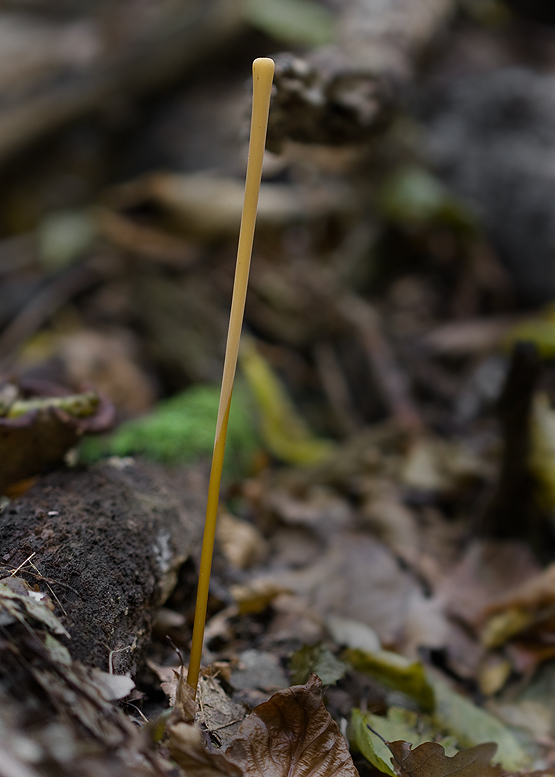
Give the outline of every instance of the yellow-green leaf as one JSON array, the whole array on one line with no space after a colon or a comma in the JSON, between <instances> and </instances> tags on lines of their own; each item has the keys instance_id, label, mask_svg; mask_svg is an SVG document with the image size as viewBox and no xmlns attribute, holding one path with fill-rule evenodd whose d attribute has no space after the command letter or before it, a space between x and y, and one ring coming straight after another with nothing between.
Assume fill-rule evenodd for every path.
<instances>
[{"instance_id":1,"label":"yellow-green leaf","mask_svg":"<svg viewBox=\"0 0 555 777\"><path fill-rule=\"evenodd\" d=\"M456 738L458 745L462 747L470 747L486 742L494 742L498 745L497 759L507 771L519 771L530 765L530 758L512 731L497 718L477 706L457 692L451 689L445 681L436 676L430 676L436 699L435 719L440 726Z\"/></svg>"},{"instance_id":2,"label":"yellow-green leaf","mask_svg":"<svg viewBox=\"0 0 555 777\"><path fill-rule=\"evenodd\" d=\"M241 368L256 402L260 417L260 429L264 444L272 455L288 464L308 465L322 461L329 456L332 450L332 445L329 441L317 438L310 431L304 420L297 412L284 387L268 363L257 350L253 340L245 339L242 344L240 355Z\"/></svg>"},{"instance_id":3,"label":"yellow-green leaf","mask_svg":"<svg viewBox=\"0 0 555 777\"><path fill-rule=\"evenodd\" d=\"M333 14L324 6L310 0L244 0L243 13L248 22L273 37L287 44L313 47L329 43L333 40L334 22Z\"/></svg>"},{"instance_id":4,"label":"yellow-green leaf","mask_svg":"<svg viewBox=\"0 0 555 777\"><path fill-rule=\"evenodd\" d=\"M423 665L419 662L413 662L398 654L384 650L372 653L358 649L347 649L342 655L342 659L348 662L356 669L374 678L390 688L403 692L415 700L424 711L431 711L434 707L434 691L428 681Z\"/></svg>"}]
</instances>

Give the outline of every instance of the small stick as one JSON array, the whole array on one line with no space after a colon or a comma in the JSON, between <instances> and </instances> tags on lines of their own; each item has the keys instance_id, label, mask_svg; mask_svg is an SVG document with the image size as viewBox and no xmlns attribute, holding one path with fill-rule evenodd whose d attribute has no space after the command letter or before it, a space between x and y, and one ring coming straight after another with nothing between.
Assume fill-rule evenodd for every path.
<instances>
[{"instance_id":1,"label":"small stick","mask_svg":"<svg viewBox=\"0 0 555 777\"><path fill-rule=\"evenodd\" d=\"M362 345L365 351L378 388L393 417L401 428L412 434L422 431L424 425L410 394L406 378L391 349L381 331L379 317L374 308L359 297L346 293L339 301L338 306L345 319L351 323L357 331Z\"/></svg>"},{"instance_id":2,"label":"small stick","mask_svg":"<svg viewBox=\"0 0 555 777\"><path fill-rule=\"evenodd\" d=\"M253 98L251 128L243 210L239 238L235 276L217 422L208 493L208 497L198 585L191 651L187 681L196 693L198 682L204 634L220 487L230 406L245 304L262 170L272 84L275 64L270 58L258 58L253 63Z\"/></svg>"},{"instance_id":3,"label":"small stick","mask_svg":"<svg viewBox=\"0 0 555 777\"><path fill-rule=\"evenodd\" d=\"M376 736L387 746L389 747L389 742L371 726L367 722L367 728Z\"/></svg>"},{"instance_id":4,"label":"small stick","mask_svg":"<svg viewBox=\"0 0 555 777\"><path fill-rule=\"evenodd\" d=\"M0 336L0 371L7 371L15 355L25 342L32 335L55 313L75 295L84 291L98 281L98 275L86 266L74 268L61 276L55 279L46 287L37 293L16 316Z\"/></svg>"}]
</instances>

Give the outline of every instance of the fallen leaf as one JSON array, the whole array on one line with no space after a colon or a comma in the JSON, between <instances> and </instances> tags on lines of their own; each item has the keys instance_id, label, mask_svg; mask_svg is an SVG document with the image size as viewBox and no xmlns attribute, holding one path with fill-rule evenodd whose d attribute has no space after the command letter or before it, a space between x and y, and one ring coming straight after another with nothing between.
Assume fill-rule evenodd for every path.
<instances>
[{"instance_id":1,"label":"fallen leaf","mask_svg":"<svg viewBox=\"0 0 555 777\"><path fill-rule=\"evenodd\" d=\"M270 693L287 687L289 683L283 670L280 665L278 657L272 653L262 651L254 649L248 649L239 654L239 666L231 671L231 683L235 689L243 690L258 689L268 692L267 699Z\"/></svg>"},{"instance_id":2,"label":"fallen leaf","mask_svg":"<svg viewBox=\"0 0 555 777\"><path fill-rule=\"evenodd\" d=\"M108 701L114 701L122 699L129 695L131 691L135 688L135 684L129 673L119 675L105 672L93 666L91 673L92 680L98 689L103 698Z\"/></svg>"},{"instance_id":3,"label":"fallen leaf","mask_svg":"<svg viewBox=\"0 0 555 777\"><path fill-rule=\"evenodd\" d=\"M198 172L190 175L159 173L144 176L130 183L112 190L112 203L119 209L127 211L148 202L170 215L179 226L180 231L198 238L212 240L217 236L236 235L240 223L244 184L234 178ZM333 185L326 186L320 183L317 198L313 186L262 182L258 208L257 229L263 231L291 223L311 221L336 213L349 213L353 206L353 199L348 188L335 181Z\"/></svg>"},{"instance_id":4,"label":"fallen leaf","mask_svg":"<svg viewBox=\"0 0 555 777\"><path fill-rule=\"evenodd\" d=\"M440 586L438 596L444 601L445 611L475 628L486 605L506 596L507 592L533 578L541 570L528 545L520 542L510 541L476 540L471 543L460 562Z\"/></svg>"},{"instance_id":5,"label":"fallen leaf","mask_svg":"<svg viewBox=\"0 0 555 777\"><path fill-rule=\"evenodd\" d=\"M167 697L170 707L174 708L176 703L177 690L181 680L185 683L181 670L179 666L162 666L153 661L148 658L147 663L148 667L156 674L161 681L160 685L161 689ZM194 706L190 715L184 717L179 712L173 717L177 720L185 720L189 722L194 718L197 708L193 701Z\"/></svg>"},{"instance_id":6,"label":"fallen leaf","mask_svg":"<svg viewBox=\"0 0 555 777\"><path fill-rule=\"evenodd\" d=\"M443 610L443 602L438 596L426 596L420 588L414 588L410 594L402 638L399 642L397 647L401 653L411 660L417 660L420 656L420 648L424 646L433 649L442 649L448 644L450 624Z\"/></svg>"},{"instance_id":7,"label":"fallen leaf","mask_svg":"<svg viewBox=\"0 0 555 777\"><path fill-rule=\"evenodd\" d=\"M335 615L360 621L372 627L383 644L391 646L399 644L403 639L409 605L413 598L412 594L419 585L412 574L401 567L389 548L362 532L345 532L335 538L330 549L312 565L302 570L291 572L284 576L284 582L289 582L291 590L307 597L312 610L323 618Z\"/></svg>"},{"instance_id":8,"label":"fallen leaf","mask_svg":"<svg viewBox=\"0 0 555 777\"><path fill-rule=\"evenodd\" d=\"M326 626L331 636L336 644L350 648L359 649L369 652L377 652L381 650L381 646L379 638L375 631L369 626L359 621L338 616L330 616L326 621Z\"/></svg>"},{"instance_id":9,"label":"fallen leaf","mask_svg":"<svg viewBox=\"0 0 555 777\"><path fill-rule=\"evenodd\" d=\"M351 719L348 734L352 747L360 752L373 767L380 772L391 777L396 777L396 774L392 767L389 763L390 759L387 744L369 730L366 723L370 719L370 715L364 714L360 709L354 708L351 713Z\"/></svg>"},{"instance_id":10,"label":"fallen leaf","mask_svg":"<svg viewBox=\"0 0 555 777\"><path fill-rule=\"evenodd\" d=\"M484 655L483 659L479 667L477 679L480 692L485 696L492 696L500 691L505 685L511 674L513 668L510 660L496 652L491 652Z\"/></svg>"},{"instance_id":11,"label":"fallen leaf","mask_svg":"<svg viewBox=\"0 0 555 777\"><path fill-rule=\"evenodd\" d=\"M321 618L312 610L306 598L292 594L283 593L273 600L272 605L274 616L268 630L274 640L279 641L285 641L292 640L306 644L315 644L322 641L325 636L324 625Z\"/></svg>"},{"instance_id":12,"label":"fallen leaf","mask_svg":"<svg viewBox=\"0 0 555 777\"><path fill-rule=\"evenodd\" d=\"M138 365L139 346L129 332L116 329L103 332L83 328L76 331L53 338L52 350L63 363L66 373L71 381L77 385L92 384L104 395L108 396L118 410L124 411L125 416L146 413L155 401L155 392L151 380Z\"/></svg>"},{"instance_id":13,"label":"fallen leaf","mask_svg":"<svg viewBox=\"0 0 555 777\"><path fill-rule=\"evenodd\" d=\"M187 683L183 665L180 670L170 669L173 676L171 694L175 694L175 701L166 730L168 739L167 744L171 757L184 771L187 777L220 777L224 775L231 777L243 777L243 771L229 761L223 753L212 752L201 731L198 718L200 713L200 719L204 726L210 730L209 722L211 702L209 696L220 693L216 700L220 702L222 720L226 715L225 706L231 704L219 686L215 683L214 678L201 676L198 688L199 704L195 701L195 690ZM165 668L152 665L159 676L167 678L165 685L169 685L170 674L165 672Z\"/></svg>"},{"instance_id":14,"label":"fallen leaf","mask_svg":"<svg viewBox=\"0 0 555 777\"><path fill-rule=\"evenodd\" d=\"M201 675L197 692L199 711L195 719L209 735L211 742L217 743L218 748L222 751L233 741L250 709L238 699L230 698L224 690L217 676ZM188 690L188 683L183 684Z\"/></svg>"},{"instance_id":15,"label":"fallen leaf","mask_svg":"<svg viewBox=\"0 0 555 777\"><path fill-rule=\"evenodd\" d=\"M230 591L239 609L239 614L258 613L263 612L271 603L276 597L283 593L289 593L290 589L286 582L277 577L268 576L266 577L254 578L246 583L234 585L230 587Z\"/></svg>"},{"instance_id":16,"label":"fallen leaf","mask_svg":"<svg viewBox=\"0 0 555 777\"><path fill-rule=\"evenodd\" d=\"M0 580L0 625L9 625L17 620L21 622L31 619L40 623L55 633L69 638L69 634L63 625L53 613L53 605L47 594L35 591L22 579L11 576Z\"/></svg>"},{"instance_id":17,"label":"fallen leaf","mask_svg":"<svg viewBox=\"0 0 555 777\"><path fill-rule=\"evenodd\" d=\"M434 718L441 727L456 738L459 745L463 747L472 747L485 741L496 742L498 749L497 761L508 771L519 771L529 766L532 759L523 747L511 729L485 710L480 708L449 687L447 683L434 674L428 672L428 678L434 689L436 704ZM531 741L527 748L531 749Z\"/></svg>"},{"instance_id":18,"label":"fallen leaf","mask_svg":"<svg viewBox=\"0 0 555 777\"><path fill-rule=\"evenodd\" d=\"M422 550L415 513L407 508L402 502L398 490L388 483L380 484L371 491L361 510L365 524L371 529L373 535L381 540L404 558L417 561Z\"/></svg>"},{"instance_id":19,"label":"fallen leaf","mask_svg":"<svg viewBox=\"0 0 555 777\"><path fill-rule=\"evenodd\" d=\"M534 626L538 626L541 630L551 633L553 607L555 603L555 564L551 564L544 570L507 594L488 604L484 611L484 615L488 620L482 632L482 642L489 647L496 647L502 644L512 637Z\"/></svg>"},{"instance_id":20,"label":"fallen leaf","mask_svg":"<svg viewBox=\"0 0 555 777\"><path fill-rule=\"evenodd\" d=\"M55 663L66 667L70 667L72 663L72 659L69 650L54 637L49 632L45 632L44 637L44 646L50 657Z\"/></svg>"},{"instance_id":21,"label":"fallen leaf","mask_svg":"<svg viewBox=\"0 0 555 777\"><path fill-rule=\"evenodd\" d=\"M474 680L479 670L485 654L485 648L477 640L475 635L461 622L453 619L450 622L446 640L445 649L449 665L454 672L461 678Z\"/></svg>"},{"instance_id":22,"label":"fallen leaf","mask_svg":"<svg viewBox=\"0 0 555 777\"><path fill-rule=\"evenodd\" d=\"M353 510L344 498L334 493L332 489L318 485L307 489L302 496L298 496L283 488L272 488L270 493L266 497L267 508L289 526L302 526L311 529L319 535L328 535L346 530L353 522Z\"/></svg>"},{"instance_id":23,"label":"fallen leaf","mask_svg":"<svg viewBox=\"0 0 555 777\"><path fill-rule=\"evenodd\" d=\"M131 722L111 701L107 700L105 692L99 685L93 669L84 665L77 661L73 661L70 666L59 664L48 669L32 668L32 676L40 685L47 696L51 705L66 716L70 715L89 731L99 741L110 747L119 747L133 735L135 729Z\"/></svg>"},{"instance_id":24,"label":"fallen leaf","mask_svg":"<svg viewBox=\"0 0 555 777\"><path fill-rule=\"evenodd\" d=\"M484 743L467 750L460 751L451 757L447 756L442 745L434 742L426 742L412 750L412 745L404 741L397 741L387 743L397 764L401 777L445 777L449 775L455 777L501 777L505 772L498 766L491 766L490 762L497 749L495 743Z\"/></svg>"},{"instance_id":25,"label":"fallen leaf","mask_svg":"<svg viewBox=\"0 0 555 777\"><path fill-rule=\"evenodd\" d=\"M398 647L404 646L407 626L410 622L409 610L421 595L419 581L407 570L402 568L388 547L362 532L342 532L334 536L333 543L311 563L302 567L261 574L240 585L232 586L231 591L241 613L262 611L282 593L293 593L304 600L306 612L323 621L334 615L359 621L372 627L383 644ZM433 637L435 647L437 635L430 632L418 635L424 645ZM274 556L276 569L281 560ZM307 643L312 641L303 634L302 639ZM321 632L314 641L322 638ZM411 646L416 647L411 636Z\"/></svg>"},{"instance_id":26,"label":"fallen leaf","mask_svg":"<svg viewBox=\"0 0 555 777\"><path fill-rule=\"evenodd\" d=\"M528 630L534 623L534 613L522 609L517 607L510 607L505 611L494 615L488 622L482 631L481 636L481 640L483 645L488 648L496 648L501 646L514 637Z\"/></svg>"},{"instance_id":27,"label":"fallen leaf","mask_svg":"<svg viewBox=\"0 0 555 777\"><path fill-rule=\"evenodd\" d=\"M295 686L276 693L269 701L259 705L243 723L238 734L226 752L228 758L243 769L244 777L304 777L356 777L358 773L351 758L346 741L324 706L321 697L321 680L313 674L305 686Z\"/></svg>"},{"instance_id":28,"label":"fallen leaf","mask_svg":"<svg viewBox=\"0 0 555 777\"><path fill-rule=\"evenodd\" d=\"M168 727L169 740L168 747L171 757L184 770L187 777L220 777L225 774L231 777L243 777L244 773L240 767L235 765L223 754L210 752L205 748L199 726L195 724L182 721Z\"/></svg>"},{"instance_id":29,"label":"fallen leaf","mask_svg":"<svg viewBox=\"0 0 555 777\"><path fill-rule=\"evenodd\" d=\"M401 472L401 477L404 485L417 491L436 492L443 494L451 494L456 493L467 484L479 480L482 474L482 465L479 459L461 444L447 442L433 438L416 440L410 449Z\"/></svg>"},{"instance_id":30,"label":"fallen leaf","mask_svg":"<svg viewBox=\"0 0 555 777\"><path fill-rule=\"evenodd\" d=\"M181 665L179 673L174 672L177 681L175 693L175 699L172 714L172 720L179 722L184 722L189 723L193 721L198 711L198 705L195 700L195 690L187 682L185 677L184 666Z\"/></svg>"},{"instance_id":31,"label":"fallen leaf","mask_svg":"<svg viewBox=\"0 0 555 777\"><path fill-rule=\"evenodd\" d=\"M253 339L244 339L239 354L241 368L255 400L260 419L261 434L265 445L271 454L280 460L291 464L308 465L323 461L331 454L333 445L330 441L318 438L312 434L304 420L298 413L284 387L270 365L258 351Z\"/></svg>"},{"instance_id":32,"label":"fallen leaf","mask_svg":"<svg viewBox=\"0 0 555 777\"><path fill-rule=\"evenodd\" d=\"M216 533L217 541L222 551L231 564L240 569L247 569L264 559L267 554L267 544L262 534L252 523L231 514L223 509L219 511Z\"/></svg>"},{"instance_id":33,"label":"fallen leaf","mask_svg":"<svg viewBox=\"0 0 555 777\"><path fill-rule=\"evenodd\" d=\"M0 417L0 458L2 465L0 476L0 493L4 492L9 485L39 473L47 467L60 462L67 451L76 445L83 435L101 432L112 426L114 418L114 408L107 400L93 394L73 395L63 387L41 381L28 381L19 383L25 399L11 403L8 415Z\"/></svg>"},{"instance_id":34,"label":"fallen leaf","mask_svg":"<svg viewBox=\"0 0 555 777\"><path fill-rule=\"evenodd\" d=\"M423 710L430 711L434 709L434 691L428 680L422 663L413 661L393 652L383 650L372 653L358 649L348 648L341 657L359 671L372 677L389 687L406 694L412 698L421 706Z\"/></svg>"},{"instance_id":35,"label":"fallen leaf","mask_svg":"<svg viewBox=\"0 0 555 777\"><path fill-rule=\"evenodd\" d=\"M321 5L313 0L249 0L245 3L243 12L248 22L270 36L283 42L288 46L314 47L332 43L334 28L334 17L327 7Z\"/></svg>"},{"instance_id":36,"label":"fallen leaf","mask_svg":"<svg viewBox=\"0 0 555 777\"><path fill-rule=\"evenodd\" d=\"M508 725L525 730L539 743L546 743L550 741L552 732L555 728L555 712L552 708L552 693L548 685L544 694L544 702L524 699L507 702L499 701L492 699L488 700L488 709Z\"/></svg>"},{"instance_id":37,"label":"fallen leaf","mask_svg":"<svg viewBox=\"0 0 555 777\"><path fill-rule=\"evenodd\" d=\"M400 740L409 741L415 746L431 740L437 741L441 738L440 744L447 749L450 755L456 752L454 738L445 737L444 732L439 729L432 717L399 707L391 706L388 710L386 717L363 712L356 708L352 710L348 734L349 738L371 764L380 771L393 777L395 773L390 765L391 759L391 753L385 741L396 741Z\"/></svg>"},{"instance_id":38,"label":"fallen leaf","mask_svg":"<svg viewBox=\"0 0 555 777\"><path fill-rule=\"evenodd\" d=\"M326 686L334 684L345 675L348 667L345 663L336 658L329 648L321 644L315 645L306 645L292 654L289 665L292 675L292 679L295 684L306 682L312 673L317 674Z\"/></svg>"}]
</instances>

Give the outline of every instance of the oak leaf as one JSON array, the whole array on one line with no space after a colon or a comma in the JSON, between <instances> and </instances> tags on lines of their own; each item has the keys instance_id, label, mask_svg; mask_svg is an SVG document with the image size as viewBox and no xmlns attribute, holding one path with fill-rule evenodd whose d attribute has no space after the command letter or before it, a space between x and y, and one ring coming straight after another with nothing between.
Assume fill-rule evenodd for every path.
<instances>
[{"instance_id":1,"label":"oak leaf","mask_svg":"<svg viewBox=\"0 0 555 777\"><path fill-rule=\"evenodd\" d=\"M291 687L275 694L266 702L256 707L250 716L244 720L235 739L226 751L226 757L241 768L245 777L357 777L358 773L351 758L346 741L324 706L321 696L321 681L314 673L305 685Z\"/></svg>"},{"instance_id":2,"label":"oak leaf","mask_svg":"<svg viewBox=\"0 0 555 777\"><path fill-rule=\"evenodd\" d=\"M501 767L489 765L491 760L497 749L496 743L486 743L478 745L472 748L460 751L451 757L447 756L442 745L434 742L425 742L412 750L412 745L404 741L387 742L393 757L394 766L401 777L467 777L500 777L505 773Z\"/></svg>"}]
</instances>

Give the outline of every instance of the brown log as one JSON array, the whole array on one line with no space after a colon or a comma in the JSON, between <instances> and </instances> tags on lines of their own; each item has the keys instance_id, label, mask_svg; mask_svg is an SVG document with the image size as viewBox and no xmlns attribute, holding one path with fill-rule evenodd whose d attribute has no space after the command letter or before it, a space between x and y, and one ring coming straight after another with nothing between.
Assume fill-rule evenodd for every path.
<instances>
[{"instance_id":1,"label":"brown log","mask_svg":"<svg viewBox=\"0 0 555 777\"><path fill-rule=\"evenodd\" d=\"M148 642L154 616L175 585L177 571L181 564L197 550L201 537L206 486L204 478L195 470L181 470L170 475L154 465L134 464L122 469L107 465L56 472L43 478L25 494L6 507L0 515L0 576L5 577L22 565L18 575L55 598L57 615L72 637L66 643L73 659L104 670L112 667L116 673L134 672Z\"/></svg>"}]
</instances>

